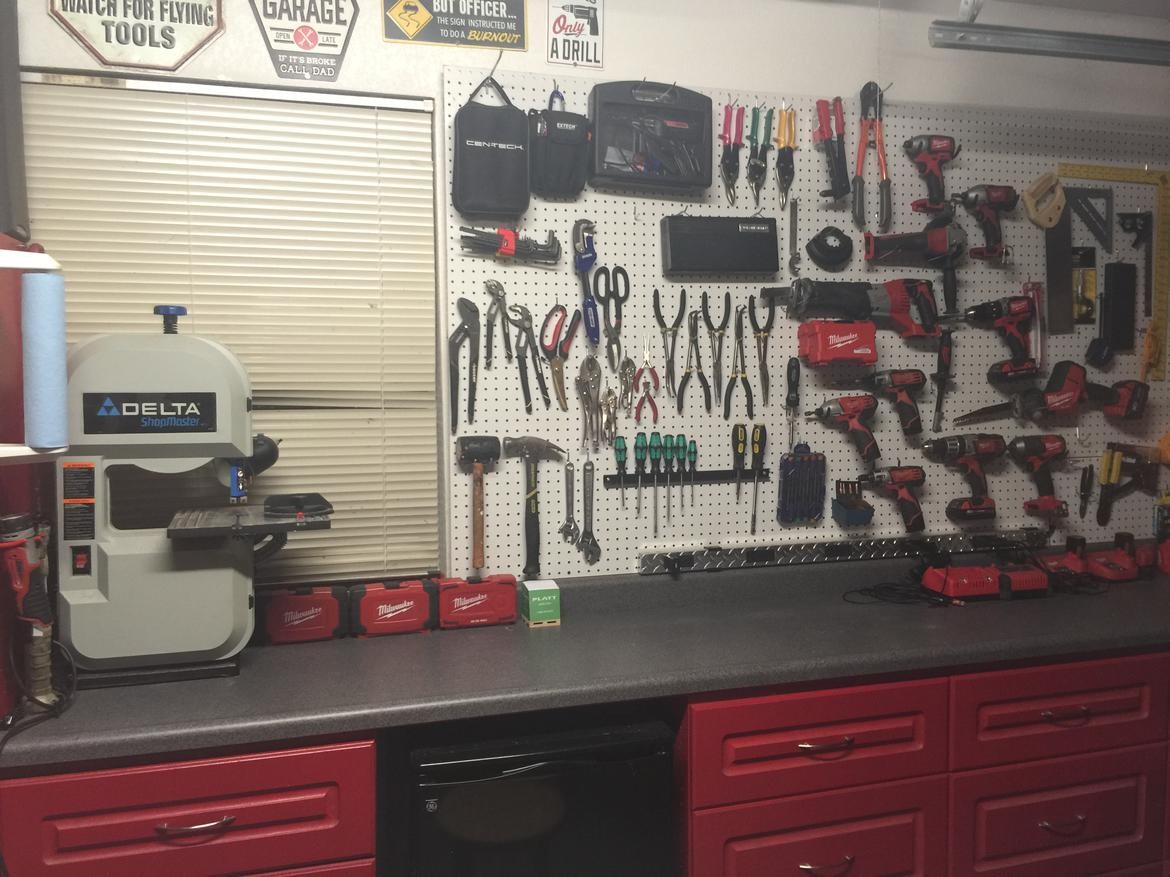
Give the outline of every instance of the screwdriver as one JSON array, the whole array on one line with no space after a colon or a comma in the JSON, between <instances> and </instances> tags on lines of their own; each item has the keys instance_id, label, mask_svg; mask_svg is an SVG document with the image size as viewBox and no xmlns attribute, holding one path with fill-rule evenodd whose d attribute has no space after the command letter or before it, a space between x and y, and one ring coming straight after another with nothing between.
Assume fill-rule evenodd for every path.
<instances>
[{"instance_id":1,"label":"screwdriver","mask_svg":"<svg viewBox=\"0 0 1170 877\"><path fill-rule=\"evenodd\" d=\"M735 471L737 505L741 497L741 471L744 465L747 439L747 433L745 424L737 424L733 427L732 434L733 456L733 467Z\"/></svg>"},{"instance_id":2,"label":"screwdriver","mask_svg":"<svg viewBox=\"0 0 1170 877\"><path fill-rule=\"evenodd\" d=\"M799 408L800 359L796 357L791 357L788 362L786 375L787 389L785 404L788 421L788 450L791 451L795 446L795 429Z\"/></svg>"},{"instance_id":3,"label":"screwdriver","mask_svg":"<svg viewBox=\"0 0 1170 877\"><path fill-rule=\"evenodd\" d=\"M647 437L645 432L639 432L635 440L635 467L637 475L636 502L636 516L640 518L642 507L642 486L643 474L646 468L647 450Z\"/></svg>"},{"instance_id":4,"label":"screwdriver","mask_svg":"<svg viewBox=\"0 0 1170 877\"><path fill-rule=\"evenodd\" d=\"M674 453L675 435L667 433L664 438L663 449L663 466L666 477L666 520L669 524L671 520L671 498L670 477L672 473L674 464Z\"/></svg>"},{"instance_id":5,"label":"screwdriver","mask_svg":"<svg viewBox=\"0 0 1170 877\"><path fill-rule=\"evenodd\" d=\"M650 438L649 447L650 464L652 483L653 513L653 536L658 537L657 477L659 470L659 462L662 456L662 436L657 432L653 432Z\"/></svg>"},{"instance_id":6,"label":"screwdriver","mask_svg":"<svg viewBox=\"0 0 1170 877\"><path fill-rule=\"evenodd\" d=\"M684 491L683 491L687 442L685 434L676 434L675 441L675 455L678 465L678 477L680 496L680 512L682 511L684 503Z\"/></svg>"},{"instance_id":7,"label":"screwdriver","mask_svg":"<svg viewBox=\"0 0 1170 877\"><path fill-rule=\"evenodd\" d=\"M626 442L623 436L615 436L613 444L617 469L620 481L621 508L626 508L624 489L624 479L627 469L627 447Z\"/></svg>"},{"instance_id":8,"label":"screwdriver","mask_svg":"<svg viewBox=\"0 0 1170 877\"><path fill-rule=\"evenodd\" d=\"M697 458L697 444L695 440L690 440L688 445L687 456L690 478L691 476L691 491L692 509L695 501L694 499L695 477Z\"/></svg>"},{"instance_id":9,"label":"screwdriver","mask_svg":"<svg viewBox=\"0 0 1170 877\"><path fill-rule=\"evenodd\" d=\"M765 426L761 424L753 425L752 436L753 500L750 532L754 535L756 533L758 489L759 481L763 469L767 439L767 431Z\"/></svg>"}]
</instances>

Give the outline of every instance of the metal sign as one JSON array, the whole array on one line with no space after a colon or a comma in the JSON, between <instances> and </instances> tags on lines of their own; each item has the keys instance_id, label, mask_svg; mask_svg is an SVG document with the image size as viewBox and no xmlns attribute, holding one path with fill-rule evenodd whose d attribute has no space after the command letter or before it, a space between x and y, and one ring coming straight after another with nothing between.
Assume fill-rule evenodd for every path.
<instances>
[{"instance_id":1,"label":"metal sign","mask_svg":"<svg viewBox=\"0 0 1170 877\"><path fill-rule=\"evenodd\" d=\"M548 0L547 32L545 36L547 63L596 68L603 68L604 0L581 0L575 3L567 3L563 0Z\"/></svg>"},{"instance_id":2,"label":"metal sign","mask_svg":"<svg viewBox=\"0 0 1170 877\"><path fill-rule=\"evenodd\" d=\"M527 51L526 0L383 0L383 34L386 41Z\"/></svg>"},{"instance_id":3,"label":"metal sign","mask_svg":"<svg viewBox=\"0 0 1170 877\"><path fill-rule=\"evenodd\" d=\"M67 32L101 64L106 66L175 71L223 31L222 0L49 0L49 13Z\"/></svg>"},{"instance_id":4,"label":"metal sign","mask_svg":"<svg viewBox=\"0 0 1170 877\"><path fill-rule=\"evenodd\" d=\"M253 12L270 55L275 72L282 78L333 82L337 80L359 11L358 0L250 0Z\"/></svg>"}]
</instances>

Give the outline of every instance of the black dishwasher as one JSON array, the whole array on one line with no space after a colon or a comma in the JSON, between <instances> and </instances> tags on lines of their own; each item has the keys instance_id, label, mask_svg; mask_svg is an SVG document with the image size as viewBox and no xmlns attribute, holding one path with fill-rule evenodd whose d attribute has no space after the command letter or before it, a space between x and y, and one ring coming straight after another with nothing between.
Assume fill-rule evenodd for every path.
<instances>
[{"instance_id":1,"label":"black dishwasher","mask_svg":"<svg viewBox=\"0 0 1170 877\"><path fill-rule=\"evenodd\" d=\"M673 734L665 724L655 722L412 751L411 856L413 877L654 877L675 873L674 808L672 758Z\"/></svg>"}]
</instances>

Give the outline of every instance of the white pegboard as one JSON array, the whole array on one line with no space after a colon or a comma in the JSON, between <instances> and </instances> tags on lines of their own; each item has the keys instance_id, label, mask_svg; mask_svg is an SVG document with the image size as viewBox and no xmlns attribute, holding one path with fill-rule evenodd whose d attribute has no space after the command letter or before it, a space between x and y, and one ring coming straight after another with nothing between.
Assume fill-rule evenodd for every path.
<instances>
[{"instance_id":1,"label":"white pegboard","mask_svg":"<svg viewBox=\"0 0 1170 877\"><path fill-rule=\"evenodd\" d=\"M552 304L579 305L580 285L571 267L571 229L578 217L596 222L598 265L626 266L633 291L623 313L622 347L640 364L643 335L650 338L652 363L664 373L662 345L652 311L652 290L660 288L668 321L676 312L679 293L685 289L688 310L697 309L706 290L718 314L726 290L736 306L759 292L759 282L672 283L662 277L658 221L685 208L697 215L748 215L755 209L745 175L747 150L742 151L738 207L728 208L718 173L719 144L716 137L713 187L696 199L587 188L575 202L552 202L533 197L520 231L541 240L551 228L566 251L555 269L464 256L459 244L460 217L449 202L453 117L487 71L448 67L444 76L443 121L445 272L441 361L446 395L446 338L459 321L454 302L461 296L474 300L484 316L490 301L483 282L494 278L505 286L509 302L528 306L538 329ZM1170 141L1154 124L1114 118L899 103L892 91L885 103L885 138L893 191L893 232L918 231L926 219L908 206L926 190L901 146L908 137L923 133L951 133L963 152L944 172L949 194L982 183L1024 187L1061 160L1157 167L1170 165ZM596 463L594 531L601 545L601 561L591 567L557 532L565 516L563 463L539 464L543 576L635 573L640 551L903 535L904 529L894 501L867 490L875 515L869 528L842 530L828 514L818 527L782 527L775 519L776 481L760 485L759 533L749 536L750 484L738 505L733 484L696 487L696 504L679 513L677 488L671 525L660 507L660 536L653 539L649 506L636 519L632 490L623 511L617 491L602 488L602 476L616 471L612 450L602 447ZM1120 431L1097 411L1082 412L1080 444L1072 422L1051 423L1046 430L1004 419L961 431L950 427L950 418L1005 397L984 378L989 365L1009 355L995 332L956 328L953 387L946 397L943 436L965 431L999 432L1009 441L1017 435L1050 431L1065 435L1073 458L1055 473L1056 492L1073 510L1063 529L1095 540L1125 529L1144 537L1151 532L1151 503L1140 493L1118 503L1108 529L1095 524L1096 497L1084 522L1076 514L1080 466L1099 457L1108 439L1154 443L1170 422L1170 383L1153 384L1147 418ZM578 333L565 369L570 411L543 407L533 381L534 413L524 415L517 364L505 362L497 323L493 369L480 369L475 424L466 424L466 352L462 357L458 434L541 435L566 449L577 470L575 520L582 522L581 413L571 385L587 349L583 329ZM866 268L860 231L852 223L848 199L832 206L817 194L828 184L825 159L812 145L815 98L703 88L681 82L712 97L717 136L724 102L777 107L784 101L797 108L796 178L791 194L800 198L800 246L824 226L835 225L854 237L855 255L846 271L828 276L803 257L803 277L877 281L918 276L932 280L942 309L941 276L921 269ZM932 434L933 384L918 399L927 431L913 440L903 436L891 405L882 399L874 426L884 465L922 463L928 475L921 499L929 533L954 532L943 511L949 499L970 494L961 474L924 460L916 447ZM699 469L731 467L730 424L747 421L742 389L737 389L730 423L716 405L706 414L697 380L692 380L681 416L662 388L658 426L621 419L619 429L631 451L638 430L684 433L699 442ZM1019 292L1024 281L1044 279L1044 236L1021 209L1004 222L1004 235L1014 254L1009 268L968 261L959 270L959 307ZM504 458L485 482L487 570L518 572L524 561L522 463ZM749 332L744 344L757 415L769 431L768 466L774 468L788 435L783 406L785 363L795 353L797 324L779 309L769 348L770 404L762 407L755 343ZM470 477L458 467L450 439L442 453L448 486L446 570L462 575L471 569ZM995 527L1036 525L1023 511L1023 502L1036 494L1031 480L1007 456L989 469L990 492L1000 512ZM798 437L828 455L829 498L834 480L859 476L865 468L846 434L813 422L798 424ZM878 331L879 368L935 369L934 344L911 345L890 331ZM512 101L523 109L544 107L554 77L509 73L497 75ZM787 285L787 212L779 210L773 148L760 210L778 220L782 270L768 285ZM1081 360L1096 328L1079 325L1075 334L1048 338L1047 365L1062 359ZM1114 185L1116 213L1154 209L1153 187ZM808 410L837 393L827 387L830 374L802 368L802 408ZM1109 261L1124 260L1139 265L1139 317L1143 256L1131 248L1132 238L1116 229L1113 255L1098 249L1098 271ZM569 110L586 114L591 80L556 78ZM1138 351L1118 356L1107 375L1090 369L1090 380L1106 384L1138 374ZM857 148L859 100L856 93L845 100L850 177ZM866 170L870 230L876 231L877 171L872 149ZM960 208L959 217L973 247L983 240L974 218ZM688 346L684 319L674 365L681 380ZM1097 246L1075 217L1074 245ZM700 337L704 371L713 374L705 328ZM733 337L724 344L724 379L730 370ZM598 349L604 375L616 390L617 382Z\"/></svg>"}]
</instances>

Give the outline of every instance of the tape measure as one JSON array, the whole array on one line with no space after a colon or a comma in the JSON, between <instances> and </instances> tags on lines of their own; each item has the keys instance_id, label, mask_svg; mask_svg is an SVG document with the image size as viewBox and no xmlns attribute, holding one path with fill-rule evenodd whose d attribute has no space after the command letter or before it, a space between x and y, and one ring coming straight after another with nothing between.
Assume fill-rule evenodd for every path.
<instances>
[{"instance_id":1,"label":"tape measure","mask_svg":"<svg viewBox=\"0 0 1170 877\"><path fill-rule=\"evenodd\" d=\"M1147 349L1153 356L1150 378L1157 381L1166 381L1166 343L1167 328L1170 324L1170 171L1083 164L1059 163L1057 169L1058 176L1098 181L1152 185L1157 189L1157 201L1154 213L1154 228L1150 244L1153 248L1153 299L1152 316L1147 328Z\"/></svg>"}]
</instances>

